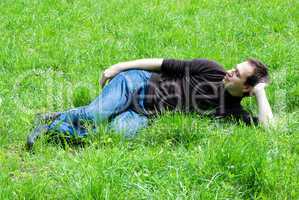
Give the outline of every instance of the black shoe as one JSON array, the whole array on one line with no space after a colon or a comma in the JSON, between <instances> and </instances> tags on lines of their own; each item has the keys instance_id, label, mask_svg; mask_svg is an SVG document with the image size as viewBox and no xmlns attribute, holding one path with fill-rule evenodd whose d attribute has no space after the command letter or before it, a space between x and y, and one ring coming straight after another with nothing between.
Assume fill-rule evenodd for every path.
<instances>
[{"instance_id":1,"label":"black shoe","mask_svg":"<svg viewBox=\"0 0 299 200\"><path fill-rule=\"evenodd\" d=\"M36 127L30 134L29 136L28 134L27 141L26 145L28 150L31 150L34 144L39 137L44 134L48 132L48 126L46 125L40 125Z\"/></svg>"},{"instance_id":2,"label":"black shoe","mask_svg":"<svg viewBox=\"0 0 299 200\"><path fill-rule=\"evenodd\" d=\"M44 113L46 114L39 113L36 115L36 119L40 122L46 123L50 121L53 121L61 115L61 113L59 112L55 112L53 113Z\"/></svg>"},{"instance_id":3,"label":"black shoe","mask_svg":"<svg viewBox=\"0 0 299 200\"><path fill-rule=\"evenodd\" d=\"M34 122L34 127L36 127L30 134L27 138L26 146L28 150L31 150L34 144L39 137L44 134L48 132L48 128L47 124L49 124L49 122L52 122L62 114L59 112L55 112L53 113L44 113L46 114L38 113L36 116L36 118Z\"/></svg>"}]
</instances>

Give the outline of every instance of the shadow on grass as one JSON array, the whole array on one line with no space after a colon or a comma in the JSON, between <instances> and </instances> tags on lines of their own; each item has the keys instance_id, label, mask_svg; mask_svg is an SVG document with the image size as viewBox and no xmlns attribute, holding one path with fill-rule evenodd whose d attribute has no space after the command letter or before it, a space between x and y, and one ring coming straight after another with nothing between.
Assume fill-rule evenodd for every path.
<instances>
[{"instance_id":1,"label":"shadow on grass","mask_svg":"<svg viewBox=\"0 0 299 200\"><path fill-rule=\"evenodd\" d=\"M175 148L178 146L183 146L187 148L194 145L204 145L209 142L210 137L214 137L218 135L227 135L231 134L237 130L242 131L246 130L245 125L236 125L235 123L224 120L218 120L216 121L206 117L200 117L194 115L168 114L165 115L150 121L149 127L141 130L138 135L132 138L127 138L122 135L125 135L108 129L108 122L101 124L96 131L89 130L88 135L83 137L64 134L58 132L52 131L43 137L44 144L48 144L55 145L64 149L68 148L81 149L91 145L97 148L108 147L120 145L125 145L130 149L134 149L143 146L153 147L160 146Z\"/></svg>"}]
</instances>

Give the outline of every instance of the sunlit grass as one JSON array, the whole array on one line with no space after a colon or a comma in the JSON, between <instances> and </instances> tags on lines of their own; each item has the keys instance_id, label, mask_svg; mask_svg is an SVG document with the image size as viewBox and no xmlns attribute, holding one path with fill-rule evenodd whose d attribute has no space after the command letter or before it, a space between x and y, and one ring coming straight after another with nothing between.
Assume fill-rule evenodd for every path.
<instances>
[{"instance_id":1,"label":"sunlit grass","mask_svg":"<svg viewBox=\"0 0 299 200\"><path fill-rule=\"evenodd\" d=\"M0 199L188 199L299 199L299 181L298 90L298 64L299 57L298 38L299 4L296 0L250 1L116 1L74 1L70 0L60 1L11 1L5 0L0 2L0 166ZM272 82L266 90L276 118L276 126L268 130L219 121L194 115L167 114L152 121L148 128L141 131L136 138L128 140L105 129L105 124L94 134L86 138L84 147L78 146L64 146L47 142L47 137L37 142L33 154L24 150L25 139L31 128L36 113L66 110L73 107L87 104L99 94L98 80L102 70L117 62L151 57L191 59L195 58L208 58L218 61L227 69L248 57L257 57L269 65ZM247 109L257 113L254 98L243 101Z\"/></svg>"}]
</instances>

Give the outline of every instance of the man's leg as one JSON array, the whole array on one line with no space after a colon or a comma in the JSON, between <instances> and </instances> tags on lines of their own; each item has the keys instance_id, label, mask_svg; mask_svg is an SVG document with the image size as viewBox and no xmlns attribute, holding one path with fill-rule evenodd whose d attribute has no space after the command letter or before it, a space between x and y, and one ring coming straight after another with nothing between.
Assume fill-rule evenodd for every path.
<instances>
[{"instance_id":1,"label":"man's leg","mask_svg":"<svg viewBox=\"0 0 299 200\"><path fill-rule=\"evenodd\" d=\"M91 122L95 125L99 123L104 120L109 119L112 115L116 115L122 112L128 108L131 102L132 95L134 91L129 87L128 79L124 73L120 73L120 74L113 78L103 89L100 95L91 103L87 106L72 109L61 114L59 118L52 123L49 127L50 130L54 130L65 133L68 133L72 135L77 134L80 136L84 136L88 132L82 128L82 124L86 122ZM135 76L131 71L130 76Z\"/></svg>"},{"instance_id":2,"label":"man's leg","mask_svg":"<svg viewBox=\"0 0 299 200\"><path fill-rule=\"evenodd\" d=\"M82 122L86 121L94 123L95 125L103 120L107 119L120 113L126 110L130 105L133 93L140 87L143 87L147 82L150 77L150 73L146 71L142 70L130 70L121 73L114 77L103 89L101 93L90 105L77 108L61 113L59 117L52 123L48 126L37 127L27 139L27 143L33 145L34 141L40 134L41 130L44 131L53 130L64 133L77 134L83 136L87 134L87 130L81 127Z\"/></svg>"},{"instance_id":3,"label":"man's leg","mask_svg":"<svg viewBox=\"0 0 299 200\"><path fill-rule=\"evenodd\" d=\"M82 126L82 122L86 121L91 122L96 125L103 120L107 119L120 113L124 111L128 108L131 103L132 95L137 89L146 85L150 77L150 73L146 71L142 70L127 70L129 71L122 72L113 78L103 89L101 93L90 105L77 108L61 113L59 117L53 122L49 125L40 125L31 132L27 139L27 146L31 149L35 141L41 134L52 130L64 133L75 134L82 136L87 135L87 130Z\"/></svg>"},{"instance_id":4,"label":"man's leg","mask_svg":"<svg viewBox=\"0 0 299 200\"><path fill-rule=\"evenodd\" d=\"M122 113L121 113L112 119L112 120L109 126L114 130L117 132L122 133L127 137L134 137L140 129L146 127L148 124L148 119L146 116L142 115L139 114L130 109L127 110Z\"/></svg>"}]
</instances>

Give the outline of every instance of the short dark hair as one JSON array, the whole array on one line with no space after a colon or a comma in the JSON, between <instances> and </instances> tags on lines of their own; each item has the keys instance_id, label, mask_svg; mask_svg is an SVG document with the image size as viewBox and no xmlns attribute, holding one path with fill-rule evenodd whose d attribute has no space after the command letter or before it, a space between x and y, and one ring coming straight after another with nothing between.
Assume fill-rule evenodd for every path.
<instances>
[{"instance_id":1,"label":"short dark hair","mask_svg":"<svg viewBox=\"0 0 299 200\"><path fill-rule=\"evenodd\" d=\"M254 73L252 76L248 77L245 83L251 86L255 86L257 84L262 82L266 83L270 82L269 81L268 67L260 61L256 59L252 58L248 58L246 61L255 68Z\"/></svg>"}]
</instances>

